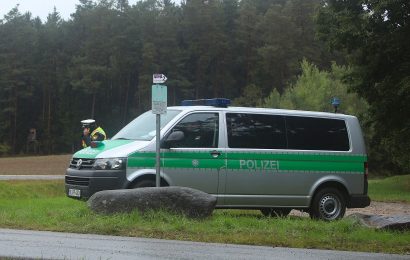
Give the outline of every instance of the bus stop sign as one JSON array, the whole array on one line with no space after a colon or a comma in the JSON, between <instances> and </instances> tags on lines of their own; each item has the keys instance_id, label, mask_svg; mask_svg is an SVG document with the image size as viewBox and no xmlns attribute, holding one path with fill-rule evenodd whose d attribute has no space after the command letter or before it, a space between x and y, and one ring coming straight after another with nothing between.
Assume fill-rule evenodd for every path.
<instances>
[{"instance_id":1,"label":"bus stop sign","mask_svg":"<svg viewBox=\"0 0 410 260\"><path fill-rule=\"evenodd\" d=\"M166 114L167 108L167 86L161 85L152 85L152 112L155 114Z\"/></svg>"}]
</instances>

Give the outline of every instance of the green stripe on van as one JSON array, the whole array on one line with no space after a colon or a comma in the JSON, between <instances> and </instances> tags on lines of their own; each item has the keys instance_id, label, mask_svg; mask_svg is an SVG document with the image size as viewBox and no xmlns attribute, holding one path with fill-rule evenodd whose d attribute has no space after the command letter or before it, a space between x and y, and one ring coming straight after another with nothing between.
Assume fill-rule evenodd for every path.
<instances>
[{"instance_id":1,"label":"green stripe on van","mask_svg":"<svg viewBox=\"0 0 410 260\"><path fill-rule=\"evenodd\" d=\"M344 155L326 154L320 153L316 154L282 153L250 153L229 152L226 154L227 160L227 170L247 170L260 171L260 170L281 172L292 171L306 171L347 172L364 173L364 162L368 160L366 155ZM201 169L214 168L219 169L225 167L225 159L222 154L219 158L212 158L209 151L193 152L187 152L179 151L177 152L169 152L161 153L161 166L167 168L186 168ZM138 152L130 156L128 160L128 167L146 167L151 168L155 167L155 153L151 152Z\"/></svg>"},{"instance_id":2,"label":"green stripe on van","mask_svg":"<svg viewBox=\"0 0 410 260\"><path fill-rule=\"evenodd\" d=\"M180 158L184 158L189 159L187 158L194 159L209 159L210 157L210 151L213 151L211 150L207 151L193 152L192 151L182 152L183 151L173 152L161 152L161 157L171 158L175 158L179 159ZM143 158L154 157L155 159L156 153L154 152L137 152L129 156L135 158L141 157Z\"/></svg>"},{"instance_id":3,"label":"green stripe on van","mask_svg":"<svg viewBox=\"0 0 410 260\"><path fill-rule=\"evenodd\" d=\"M161 153L161 167L174 168L192 168L213 169L217 169L221 168L225 166L225 160L221 159L216 159L210 158L210 155L208 154L207 158L199 158L190 156L188 157L181 157L181 153L178 158L172 157L174 158L166 157L166 160ZM151 168L155 168L155 154L148 153L145 157L141 156L133 157L128 158L128 167L132 167L139 168L144 167Z\"/></svg>"},{"instance_id":4,"label":"green stripe on van","mask_svg":"<svg viewBox=\"0 0 410 260\"><path fill-rule=\"evenodd\" d=\"M230 160L250 159L253 160L284 160L295 161L293 160L302 161L335 161L339 162L343 161L354 162L363 162L367 160L367 156L361 155L340 155L319 153L315 154L309 153L310 154L304 153L288 153L284 154L278 153L244 153L232 152L227 154L227 158Z\"/></svg>"}]
</instances>

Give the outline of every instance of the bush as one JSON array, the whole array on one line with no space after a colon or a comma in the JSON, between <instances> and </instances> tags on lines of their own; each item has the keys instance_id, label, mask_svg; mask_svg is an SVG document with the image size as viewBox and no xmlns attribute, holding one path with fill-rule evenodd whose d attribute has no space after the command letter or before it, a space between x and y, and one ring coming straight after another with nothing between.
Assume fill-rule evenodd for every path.
<instances>
[{"instance_id":1,"label":"bush","mask_svg":"<svg viewBox=\"0 0 410 260\"><path fill-rule=\"evenodd\" d=\"M11 149L12 148L8 145L3 143L0 143L0 155L4 155L9 153Z\"/></svg>"}]
</instances>

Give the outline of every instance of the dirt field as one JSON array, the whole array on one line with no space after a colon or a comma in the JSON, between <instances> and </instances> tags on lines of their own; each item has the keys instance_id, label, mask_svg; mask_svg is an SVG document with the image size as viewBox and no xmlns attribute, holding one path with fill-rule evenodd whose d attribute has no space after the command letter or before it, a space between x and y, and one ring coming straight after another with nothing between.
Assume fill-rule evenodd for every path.
<instances>
[{"instance_id":1,"label":"dirt field","mask_svg":"<svg viewBox=\"0 0 410 260\"><path fill-rule=\"evenodd\" d=\"M0 158L0 175L64 175L67 168L72 155L63 155L41 156L24 157L4 158Z\"/></svg>"}]
</instances>

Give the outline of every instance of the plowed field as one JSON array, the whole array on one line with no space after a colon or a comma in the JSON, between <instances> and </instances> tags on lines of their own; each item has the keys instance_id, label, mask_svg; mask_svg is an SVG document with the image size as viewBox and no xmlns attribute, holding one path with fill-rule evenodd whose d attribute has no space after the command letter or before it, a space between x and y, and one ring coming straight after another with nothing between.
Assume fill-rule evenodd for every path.
<instances>
[{"instance_id":1,"label":"plowed field","mask_svg":"<svg viewBox=\"0 0 410 260\"><path fill-rule=\"evenodd\" d=\"M5 158L0 158L0 175L64 175L67 168L72 155L62 155L40 156L21 157Z\"/></svg>"}]
</instances>

